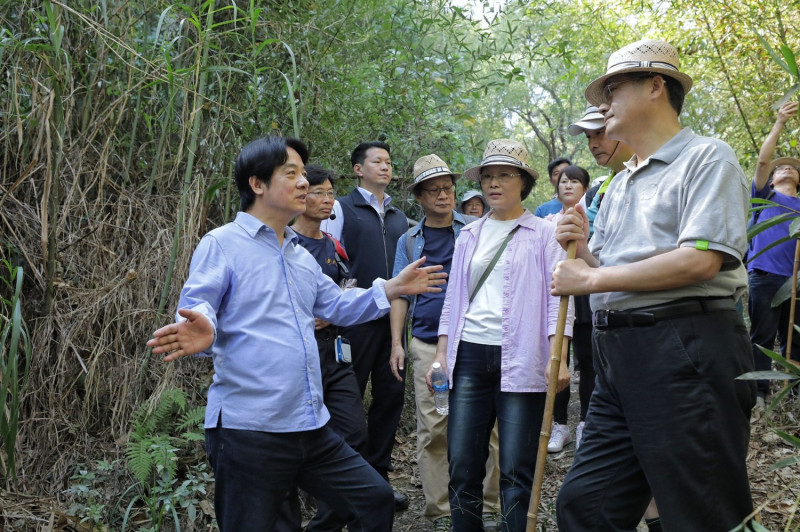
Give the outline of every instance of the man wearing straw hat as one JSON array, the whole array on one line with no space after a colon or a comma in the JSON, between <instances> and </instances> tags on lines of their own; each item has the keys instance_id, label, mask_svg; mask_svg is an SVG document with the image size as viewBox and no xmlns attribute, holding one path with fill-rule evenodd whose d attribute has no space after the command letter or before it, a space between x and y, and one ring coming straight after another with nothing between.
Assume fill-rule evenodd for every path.
<instances>
[{"instance_id":1,"label":"man wearing straw hat","mask_svg":"<svg viewBox=\"0 0 800 532\"><path fill-rule=\"evenodd\" d=\"M782 355L786 355L790 300L777 307L772 307L772 300L776 292L793 274L796 240L791 239L768 249L764 249L778 240L788 236L791 220L787 220L754 236L750 244L749 256L753 259L748 263L749 287L748 311L751 321L750 334L755 367L758 371L771 369L771 360L757 346L772 349L777 334L780 341ZM800 160L790 157L784 157L772 160L781 130L790 118L797 116L798 102L788 102L779 109L777 120L761 147L751 190L751 197L769 200L778 204L756 212L753 222L763 222L777 216L800 211L800 199L797 194L800 181ZM757 383L757 407L762 410L769 390L769 381L760 379ZM792 353L800 354L800 334L794 333L792 343ZM796 316L795 323L800 323Z\"/></svg>"},{"instance_id":2,"label":"man wearing straw hat","mask_svg":"<svg viewBox=\"0 0 800 532\"><path fill-rule=\"evenodd\" d=\"M433 532L450 530L450 510L448 489L447 430L447 417L436 412L433 396L427 388L426 374L435 358L439 323L445 294L444 292L394 300L390 314L392 341L390 365L396 379L402 381L406 354L403 340L407 314L410 318L412 338L407 348L414 364L414 385L417 419L417 459L425 502L424 516L433 522ZM411 189L424 214L422 220L399 238L395 256L394 271L399 273L407 265L425 255L427 265L442 264L444 272L449 273L456 241L463 226L478 219L455 211L455 182L462 174L452 173L443 160L433 153L417 159L413 170L414 178ZM493 530L496 526L488 526L500 512L497 430L495 426L484 482L484 527Z\"/></svg>"},{"instance_id":3,"label":"man wearing straw hat","mask_svg":"<svg viewBox=\"0 0 800 532\"><path fill-rule=\"evenodd\" d=\"M580 448L561 489L556 506L560 530L634 530L652 496L657 500L664 530L728 531L753 512L746 465L754 385L735 378L753 368L747 330L733 302L747 284L742 259L746 249L747 182L732 149L720 140L698 136L680 126L678 116L693 80L680 71L677 50L664 41L642 40L624 47L609 57L607 72L588 86L585 97L604 115L607 137L627 143L635 153L622 172L613 179L594 224L594 235L587 246L588 221L581 207L570 210L556 228L560 243L577 240L578 259L561 262L552 277L554 294L591 294L597 379Z\"/></svg>"}]
</instances>

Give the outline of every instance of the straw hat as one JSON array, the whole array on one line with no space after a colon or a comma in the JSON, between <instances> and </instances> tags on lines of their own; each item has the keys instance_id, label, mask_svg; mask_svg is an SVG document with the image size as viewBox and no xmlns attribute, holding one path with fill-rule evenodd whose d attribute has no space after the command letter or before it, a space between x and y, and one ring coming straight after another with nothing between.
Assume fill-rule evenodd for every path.
<instances>
[{"instance_id":1,"label":"straw hat","mask_svg":"<svg viewBox=\"0 0 800 532\"><path fill-rule=\"evenodd\" d=\"M480 165L469 169L464 174L465 177L473 181L480 182L480 175L482 168L486 166L505 165L513 166L517 167L531 177L535 182L539 176L537 172L530 167L529 162L529 155L526 148L520 142L510 139L498 139L489 141Z\"/></svg>"},{"instance_id":2,"label":"straw hat","mask_svg":"<svg viewBox=\"0 0 800 532\"><path fill-rule=\"evenodd\" d=\"M586 108L585 113L581 120L569 125L568 132L572 137L580 134L587 130L593 131L601 129L605 127L605 119L596 106L591 105Z\"/></svg>"},{"instance_id":3,"label":"straw hat","mask_svg":"<svg viewBox=\"0 0 800 532\"><path fill-rule=\"evenodd\" d=\"M679 58L677 50L669 43L659 40L641 40L630 44L611 54L609 58L606 73L589 84L585 92L586 99L593 105L600 105L602 100L604 86L607 79L618 74L634 72L651 72L670 77L676 80L683 86L685 93L689 92L692 86L692 78L679 71Z\"/></svg>"},{"instance_id":4,"label":"straw hat","mask_svg":"<svg viewBox=\"0 0 800 532\"><path fill-rule=\"evenodd\" d=\"M788 165L794 167L800 174L800 162L797 158L789 157L783 157L773 160L770 164L769 169L769 173L771 173L779 166Z\"/></svg>"},{"instance_id":5,"label":"straw hat","mask_svg":"<svg viewBox=\"0 0 800 532\"><path fill-rule=\"evenodd\" d=\"M414 177L413 182L409 185L410 189L427 180L437 177L446 175L452 177L454 181L460 178L461 174L451 172L447 165L441 158L434 154L430 154L419 158L415 163L413 169L413 173Z\"/></svg>"}]
</instances>

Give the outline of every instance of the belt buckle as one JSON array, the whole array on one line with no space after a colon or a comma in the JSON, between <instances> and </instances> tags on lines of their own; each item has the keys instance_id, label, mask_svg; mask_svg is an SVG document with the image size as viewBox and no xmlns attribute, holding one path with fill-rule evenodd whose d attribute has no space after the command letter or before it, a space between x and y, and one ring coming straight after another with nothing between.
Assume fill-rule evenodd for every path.
<instances>
[{"instance_id":1,"label":"belt buckle","mask_svg":"<svg viewBox=\"0 0 800 532\"><path fill-rule=\"evenodd\" d=\"M608 309L600 309L593 313L592 323L594 327L598 327L602 328L608 326L608 320L610 312Z\"/></svg>"}]
</instances>

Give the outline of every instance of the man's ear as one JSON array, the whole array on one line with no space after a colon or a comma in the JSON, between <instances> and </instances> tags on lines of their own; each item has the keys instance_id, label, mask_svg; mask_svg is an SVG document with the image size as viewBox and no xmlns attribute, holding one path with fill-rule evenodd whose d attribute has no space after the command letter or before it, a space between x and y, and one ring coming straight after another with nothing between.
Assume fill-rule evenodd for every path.
<instances>
[{"instance_id":1,"label":"man's ear","mask_svg":"<svg viewBox=\"0 0 800 532\"><path fill-rule=\"evenodd\" d=\"M249 184L251 189L255 195L260 195L264 194L265 189L268 188L265 184L254 175L249 177Z\"/></svg>"},{"instance_id":2,"label":"man's ear","mask_svg":"<svg viewBox=\"0 0 800 532\"><path fill-rule=\"evenodd\" d=\"M358 176L360 179L362 176L361 174L362 170L362 166L360 163L356 163L353 167L353 170L357 177Z\"/></svg>"}]
</instances>

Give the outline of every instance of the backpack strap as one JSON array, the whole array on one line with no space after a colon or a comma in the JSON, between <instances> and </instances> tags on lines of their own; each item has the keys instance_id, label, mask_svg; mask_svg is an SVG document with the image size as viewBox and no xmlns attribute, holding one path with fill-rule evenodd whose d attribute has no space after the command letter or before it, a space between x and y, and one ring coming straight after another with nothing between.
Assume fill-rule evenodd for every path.
<instances>
[{"instance_id":1,"label":"backpack strap","mask_svg":"<svg viewBox=\"0 0 800 532\"><path fill-rule=\"evenodd\" d=\"M335 259L341 275L345 278L353 278L345 262L350 260L344 248L338 240L327 233L323 232L323 234L333 242L335 249Z\"/></svg>"}]
</instances>

